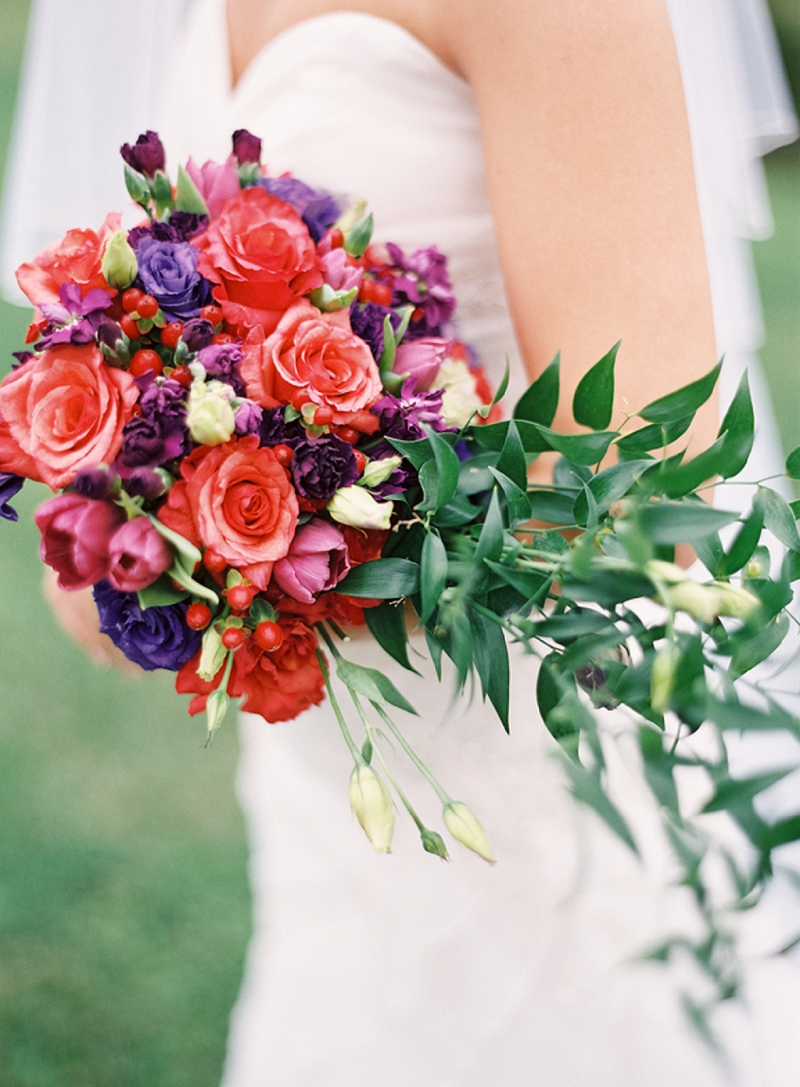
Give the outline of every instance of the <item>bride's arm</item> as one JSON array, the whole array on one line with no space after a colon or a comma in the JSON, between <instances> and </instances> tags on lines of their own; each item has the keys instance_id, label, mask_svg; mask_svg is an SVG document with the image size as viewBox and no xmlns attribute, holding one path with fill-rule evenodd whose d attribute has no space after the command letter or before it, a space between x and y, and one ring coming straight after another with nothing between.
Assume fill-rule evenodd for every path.
<instances>
[{"instance_id":1,"label":"bride's arm","mask_svg":"<svg viewBox=\"0 0 800 1087\"><path fill-rule=\"evenodd\" d=\"M483 0L445 0L454 56L474 90L482 125L488 182L508 296L521 348L532 378L561 350L565 410L579 377L614 341L624 339L617 366L617 405L635 409L708 371L716 361L710 297L681 82L669 20L662 0L494 0L490 15ZM695 423L695 441L708 443L717 431L717 406L712 402Z\"/></svg>"}]
</instances>

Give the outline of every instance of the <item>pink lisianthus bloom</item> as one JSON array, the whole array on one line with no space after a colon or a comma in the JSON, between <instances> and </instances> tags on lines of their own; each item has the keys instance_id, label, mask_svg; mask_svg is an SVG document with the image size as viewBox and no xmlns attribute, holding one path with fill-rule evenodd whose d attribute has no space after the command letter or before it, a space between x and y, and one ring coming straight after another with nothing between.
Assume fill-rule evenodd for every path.
<instances>
[{"instance_id":1,"label":"pink lisianthus bloom","mask_svg":"<svg viewBox=\"0 0 800 1087\"><path fill-rule=\"evenodd\" d=\"M217 218L226 202L240 192L240 184L234 164L233 155L229 157L224 164L207 161L200 167L190 156L186 166L186 170L209 209L212 218Z\"/></svg>"},{"instance_id":2,"label":"pink lisianthus bloom","mask_svg":"<svg viewBox=\"0 0 800 1087\"><path fill-rule=\"evenodd\" d=\"M113 588L121 592L135 592L150 585L173 564L173 552L168 543L146 516L137 516L121 525L111 538L108 545L109 565L106 577Z\"/></svg>"},{"instance_id":3,"label":"pink lisianthus bloom","mask_svg":"<svg viewBox=\"0 0 800 1087\"><path fill-rule=\"evenodd\" d=\"M399 344L392 369L394 373L412 377L415 382L415 392L429 391L440 368L448 357L452 344L450 340L437 337L426 337Z\"/></svg>"},{"instance_id":4,"label":"pink lisianthus bloom","mask_svg":"<svg viewBox=\"0 0 800 1087\"><path fill-rule=\"evenodd\" d=\"M349 291L360 286L363 275L363 270L355 265L344 249L340 247L332 250L320 256L320 263L324 280L334 291Z\"/></svg>"},{"instance_id":5,"label":"pink lisianthus bloom","mask_svg":"<svg viewBox=\"0 0 800 1087\"><path fill-rule=\"evenodd\" d=\"M88 498L76 493L67 493L55 497L45 502L37 511L34 519L42 535L40 551L42 560L57 572L59 588L70 590L78 590L92 585L108 576L110 563L109 544L114 534L125 520L125 515L121 509L110 502Z\"/></svg>"},{"instance_id":6,"label":"pink lisianthus bloom","mask_svg":"<svg viewBox=\"0 0 800 1087\"><path fill-rule=\"evenodd\" d=\"M285 558L276 562L273 568L273 580L287 595L300 602L311 604L318 593L331 589L343 578L350 568L347 544L342 530L316 517L299 529Z\"/></svg>"}]
</instances>

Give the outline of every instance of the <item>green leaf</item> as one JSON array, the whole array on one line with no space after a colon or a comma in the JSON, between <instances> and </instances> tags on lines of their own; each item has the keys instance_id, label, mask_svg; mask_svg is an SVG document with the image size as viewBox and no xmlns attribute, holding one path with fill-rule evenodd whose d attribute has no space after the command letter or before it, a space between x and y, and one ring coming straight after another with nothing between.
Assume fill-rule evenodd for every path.
<instances>
[{"instance_id":1,"label":"green leaf","mask_svg":"<svg viewBox=\"0 0 800 1087\"><path fill-rule=\"evenodd\" d=\"M702 537L698 536L691 541L694 550L697 556L710 573L715 577L722 576L720 572L725 558L725 553L720 536L718 532L713 532L707 536Z\"/></svg>"},{"instance_id":2,"label":"green leaf","mask_svg":"<svg viewBox=\"0 0 800 1087\"><path fill-rule=\"evenodd\" d=\"M387 653L403 667L413 672L418 672L410 663L408 655L408 640L404 609L400 604L386 600L376 607L364 609L364 615L368 628L379 644Z\"/></svg>"},{"instance_id":3,"label":"green leaf","mask_svg":"<svg viewBox=\"0 0 800 1087\"><path fill-rule=\"evenodd\" d=\"M130 197L136 203L142 205L147 201L150 195L150 186L145 176L125 163L124 168L124 177L126 188Z\"/></svg>"},{"instance_id":4,"label":"green leaf","mask_svg":"<svg viewBox=\"0 0 800 1087\"><path fill-rule=\"evenodd\" d=\"M600 432L608 427L612 418L614 394L614 365L621 341L620 341L583 376L575 391L572 408L575 421L579 424Z\"/></svg>"},{"instance_id":5,"label":"green leaf","mask_svg":"<svg viewBox=\"0 0 800 1087\"><path fill-rule=\"evenodd\" d=\"M575 524L573 512L574 503L579 492L575 491L568 491L560 492L541 489L535 489L528 492L528 496L531 503L531 516L537 520L551 524L569 526Z\"/></svg>"},{"instance_id":6,"label":"green leaf","mask_svg":"<svg viewBox=\"0 0 800 1087\"><path fill-rule=\"evenodd\" d=\"M800 721L779 706L772 702L766 711L741 703L734 698L720 699L711 697L707 707L707 717L721 729L745 732L750 731L776 731L787 730L796 735L800 734Z\"/></svg>"},{"instance_id":7,"label":"green leaf","mask_svg":"<svg viewBox=\"0 0 800 1087\"><path fill-rule=\"evenodd\" d=\"M481 448L498 452L502 449L509 426L508 420L496 423L472 427L471 436ZM540 431L537 424L516 418L515 423L525 452L529 454L536 454L550 450L551 447L544 435Z\"/></svg>"},{"instance_id":8,"label":"green leaf","mask_svg":"<svg viewBox=\"0 0 800 1087\"><path fill-rule=\"evenodd\" d=\"M389 442L415 469L419 470L423 464L432 459L434 455L433 447L428 438L421 439L414 441L405 441L389 438Z\"/></svg>"},{"instance_id":9,"label":"green leaf","mask_svg":"<svg viewBox=\"0 0 800 1087\"><path fill-rule=\"evenodd\" d=\"M579 465L593 465L600 462L605 455L611 442L617 437L617 433L612 431L597 431L589 434L579 435L563 435L541 425L537 425L538 432L543 435L550 447L556 450L573 463Z\"/></svg>"},{"instance_id":10,"label":"green leaf","mask_svg":"<svg viewBox=\"0 0 800 1087\"><path fill-rule=\"evenodd\" d=\"M460 495L472 495L491 490L494 481L490 469L497 464L497 454L493 451L486 451L461 462L458 489Z\"/></svg>"},{"instance_id":11,"label":"green leaf","mask_svg":"<svg viewBox=\"0 0 800 1087\"><path fill-rule=\"evenodd\" d=\"M178 165L175 205L177 211L209 216L209 210L204 200L192 179L183 166Z\"/></svg>"},{"instance_id":12,"label":"green leaf","mask_svg":"<svg viewBox=\"0 0 800 1087\"><path fill-rule=\"evenodd\" d=\"M667 467L663 467L650 477L658 488L670 498L680 498L693 492L702 484L718 475L730 475L724 471L729 462L726 452L727 435L723 435L708 448L691 460Z\"/></svg>"},{"instance_id":13,"label":"green leaf","mask_svg":"<svg viewBox=\"0 0 800 1087\"><path fill-rule=\"evenodd\" d=\"M766 835L765 848L772 849L796 841L800 838L800 815L795 815L786 818L769 827Z\"/></svg>"},{"instance_id":14,"label":"green leaf","mask_svg":"<svg viewBox=\"0 0 800 1087\"><path fill-rule=\"evenodd\" d=\"M527 464L525 454L516 424L512 418L509 424L502 450L496 464L497 471L503 474L515 483L517 487L523 490L527 487Z\"/></svg>"},{"instance_id":15,"label":"green leaf","mask_svg":"<svg viewBox=\"0 0 800 1087\"><path fill-rule=\"evenodd\" d=\"M694 417L693 412L667 425L656 423L645 426L618 440L616 444L619 449L627 454L636 456L654 449L665 448L684 434L690 425Z\"/></svg>"},{"instance_id":16,"label":"green leaf","mask_svg":"<svg viewBox=\"0 0 800 1087\"><path fill-rule=\"evenodd\" d=\"M721 362L715 368L702 378L650 403L637 414L649 422L670 424L694 412L709 399L713 392L720 373Z\"/></svg>"},{"instance_id":17,"label":"green leaf","mask_svg":"<svg viewBox=\"0 0 800 1087\"><path fill-rule=\"evenodd\" d=\"M750 560L760 540L764 518L762 509L756 506L742 526L729 550L719 562L714 572L714 577L728 577L737 572Z\"/></svg>"},{"instance_id":18,"label":"green leaf","mask_svg":"<svg viewBox=\"0 0 800 1087\"><path fill-rule=\"evenodd\" d=\"M796 447L786 458L786 472L789 477L796 480L800 479L800 447Z\"/></svg>"},{"instance_id":19,"label":"green leaf","mask_svg":"<svg viewBox=\"0 0 800 1087\"><path fill-rule=\"evenodd\" d=\"M490 469L491 474L500 486L506 499L509 526L513 528L531 519L531 502L526 492L518 487L516 483L502 472L495 469Z\"/></svg>"},{"instance_id":20,"label":"green leaf","mask_svg":"<svg viewBox=\"0 0 800 1087\"><path fill-rule=\"evenodd\" d=\"M493 491L492 496L474 553L474 562L477 566L485 559L496 560L500 558L503 549L504 535L504 529L497 487Z\"/></svg>"},{"instance_id":21,"label":"green leaf","mask_svg":"<svg viewBox=\"0 0 800 1087\"><path fill-rule=\"evenodd\" d=\"M344 685L349 689L375 703L391 705L418 716L415 709L384 674L375 669L365 667L340 657L337 662L337 675Z\"/></svg>"},{"instance_id":22,"label":"green leaf","mask_svg":"<svg viewBox=\"0 0 800 1087\"><path fill-rule=\"evenodd\" d=\"M542 659L537 679L536 698L541 717L546 722L549 714L559 702L564 692L562 684L561 673L559 668L560 654L553 651ZM570 731L575 733L574 726ZM554 738L559 739L556 735Z\"/></svg>"},{"instance_id":23,"label":"green leaf","mask_svg":"<svg viewBox=\"0 0 800 1087\"><path fill-rule=\"evenodd\" d=\"M717 782L714 794L701 811L705 812L727 810L744 801L749 801L794 771L796 767L787 768L742 779L725 778Z\"/></svg>"},{"instance_id":24,"label":"green leaf","mask_svg":"<svg viewBox=\"0 0 800 1087\"><path fill-rule=\"evenodd\" d=\"M594 500L598 514L605 513L612 504L627 494L634 483L653 462L646 460L632 460L613 465L592 477L588 484L588 490ZM589 505L587 494L584 490L576 498L573 514L575 521L579 524L587 524Z\"/></svg>"},{"instance_id":25,"label":"green leaf","mask_svg":"<svg viewBox=\"0 0 800 1087\"><path fill-rule=\"evenodd\" d=\"M719 430L719 436L725 436L725 457L726 463L724 469L719 470L724 479L736 475L745 467L752 449L755 424L753 408L749 388L748 376L745 371L741 379L735 395L726 413Z\"/></svg>"},{"instance_id":26,"label":"green leaf","mask_svg":"<svg viewBox=\"0 0 800 1087\"><path fill-rule=\"evenodd\" d=\"M549 584L551 579L549 575L530 569L523 570L487 559L485 563L491 570L507 584L517 591L526 601L530 601L542 591L543 587Z\"/></svg>"},{"instance_id":27,"label":"green leaf","mask_svg":"<svg viewBox=\"0 0 800 1087\"><path fill-rule=\"evenodd\" d=\"M741 676L765 660L781 645L789 630L791 622L787 614L780 613L753 632L746 629L736 632L731 638L732 649L731 669Z\"/></svg>"},{"instance_id":28,"label":"green leaf","mask_svg":"<svg viewBox=\"0 0 800 1087\"><path fill-rule=\"evenodd\" d=\"M562 763L570 783L570 790L575 798L593 809L631 850L638 856L637 847L624 818L605 792L599 775L587 770L577 762L564 758Z\"/></svg>"},{"instance_id":29,"label":"green leaf","mask_svg":"<svg viewBox=\"0 0 800 1087\"><path fill-rule=\"evenodd\" d=\"M730 512L716 509L704 503L676 502L659 502L646 504L638 512L638 519L641 526L656 544L676 544L686 542L692 542L697 538L708 536L736 520L738 515Z\"/></svg>"},{"instance_id":30,"label":"green leaf","mask_svg":"<svg viewBox=\"0 0 800 1087\"><path fill-rule=\"evenodd\" d=\"M438 604L440 595L446 587L448 567L448 559L445 545L437 532L431 531L426 534L422 549L420 564L420 590L422 607L419 622L426 623Z\"/></svg>"},{"instance_id":31,"label":"green leaf","mask_svg":"<svg viewBox=\"0 0 800 1087\"><path fill-rule=\"evenodd\" d=\"M142 610L155 606L167 606L185 600L189 594L186 590L175 588L168 577L162 576L157 581L141 590L137 593L139 605Z\"/></svg>"},{"instance_id":32,"label":"green leaf","mask_svg":"<svg viewBox=\"0 0 800 1087\"><path fill-rule=\"evenodd\" d=\"M383 333L383 349L378 362L379 369L382 373L391 371L395 358L397 344L395 340L394 331L390 317L388 313L384 320ZM402 375L396 375L402 385Z\"/></svg>"},{"instance_id":33,"label":"green leaf","mask_svg":"<svg viewBox=\"0 0 800 1087\"><path fill-rule=\"evenodd\" d=\"M509 666L508 651L504 635L500 625L481 613L471 609L470 620L473 630L473 660L478 673L484 698L488 697L496 712L506 732L509 732Z\"/></svg>"},{"instance_id":34,"label":"green leaf","mask_svg":"<svg viewBox=\"0 0 800 1087\"><path fill-rule=\"evenodd\" d=\"M550 426L555 416L559 398L560 372L560 351L539 377L529 387L516 404L512 413L513 419Z\"/></svg>"},{"instance_id":35,"label":"green leaf","mask_svg":"<svg viewBox=\"0 0 800 1087\"><path fill-rule=\"evenodd\" d=\"M357 258L362 257L370 242L373 233L374 221L373 214L369 213L366 217L356 224L345 238L344 247L349 254Z\"/></svg>"},{"instance_id":36,"label":"green leaf","mask_svg":"<svg viewBox=\"0 0 800 1087\"><path fill-rule=\"evenodd\" d=\"M800 540L794 515L787 502L771 488L761 485L758 490L754 504L763 510L764 522L764 527L770 532L782 543L791 550L800 551Z\"/></svg>"},{"instance_id":37,"label":"green leaf","mask_svg":"<svg viewBox=\"0 0 800 1087\"><path fill-rule=\"evenodd\" d=\"M612 624L608 617L596 611L584 610L578 610L562 614L552 615L535 624L536 636L546 637L563 643L582 636L606 631Z\"/></svg>"},{"instance_id":38,"label":"green leaf","mask_svg":"<svg viewBox=\"0 0 800 1087\"><path fill-rule=\"evenodd\" d=\"M510 378L510 369L508 357L506 357L505 368L503 377L490 403L479 408L477 413L483 418L487 418L493 407L502 400L507 390Z\"/></svg>"},{"instance_id":39,"label":"green leaf","mask_svg":"<svg viewBox=\"0 0 800 1087\"><path fill-rule=\"evenodd\" d=\"M424 500L415 507L418 511L424 512L436 510L448 504L455 495L458 485L460 465L457 455L451 445L440 434L431 430L428 435L434 454L434 459L425 463L419 473L419 479L424 492Z\"/></svg>"},{"instance_id":40,"label":"green leaf","mask_svg":"<svg viewBox=\"0 0 800 1087\"><path fill-rule=\"evenodd\" d=\"M478 506L472 504L466 495L457 493L451 502L437 510L431 520L431 524L439 528L458 527L466 525L475 520L481 511Z\"/></svg>"},{"instance_id":41,"label":"green leaf","mask_svg":"<svg viewBox=\"0 0 800 1087\"><path fill-rule=\"evenodd\" d=\"M442 671L441 664L443 649L442 645L439 639L432 634L428 627L424 627L425 635L428 650L430 657L435 669L438 681L441 682L442 676Z\"/></svg>"},{"instance_id":42,"label":"green leaf","mask_svg":"<svg viewBox=\"0 0 800 1087\"><path fill-rule=\"evenodd\" d=\"M407 559L401 558L383 558L361 564L350 570L344 579L336 585L337 592L356 597L389 600L398 599L419 592L419 565Z\"/></svg>"}]
</instances>

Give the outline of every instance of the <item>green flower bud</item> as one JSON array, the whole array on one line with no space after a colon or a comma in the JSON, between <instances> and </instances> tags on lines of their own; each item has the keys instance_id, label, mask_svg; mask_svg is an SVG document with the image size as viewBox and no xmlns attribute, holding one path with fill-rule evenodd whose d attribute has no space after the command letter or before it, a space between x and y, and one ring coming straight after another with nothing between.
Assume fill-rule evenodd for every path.
<instances>
[{"instance_id":1,"label":"green flower bud","mask_svg":"<svg viewBox=\"0 0 800 1087\"><path fill-rule=\"evenodd\" d=\"M386 481L402 462L402 458L398 455L369 461L359 482L363 487L375 487Z\"/></svg>"},{"instance_id":2,"label":"green flower bud","mask_svg":"<svg viewBox=\"0 0 800 1087\"><path fill-rule=\"evenodd\" d=\"M219 688L209 694L207 699L206 708L208 735L209 743L221 725L228 707L230 700L226 692Z\"/></svg>"},{"instance_id":3,"label":"green flower bud","mask_svg":"<svg viewBox=\"0 0 800 1087\"><path fill-rule=\"evenodd\" d=\"M683 581L671 586L662 593L663 602L674 611L680 610L685 612L706 625L712 625L720 614L721 608L721 597L716 586L708 585L702 585L687 578Z\"/></svg>"},{"instance_id":4,"label":"green flower bud","mask_svg":"<svg viewBox=\"0 0 800 1087\"><path fill-rule=\"evenodd\" d=\"M492 865L497 862L493 855L485 832L479 821L467 806L460 802L452 801L445 805L443 814L445 825L452 836L462 844L476 853Z\"/></svg>"},{"instance_id":5,"label":"green flower bud","mask_svg":"<svg viewBox=\"0 0 800 1087\"><path fill-rule=\"evenodd\" d=\"M389 530L394 506L392 501L379 502L363 487L355 485L338 489L329 501L327 509L333 519L339 523L365 530Z\"/></svg>"},{"instance_id":6,"label":"green flower bud","mask_svg":"<svg viewBox=\"0 0 800 1087\"><path fill-rule=\"evenodd\" d=\"M645 565L645 571L653 580L672 584L676 584L687 580L687 576L685 570L676 564L660 560L653 559L648 561Z\"/></svg>"},{"instance_id":7,"label":"green flower bud","mask_svg":"<svg viewBox=\"0 0 800 1087\"><path fill-rule=\"evenodd\" d=\"M669 708L675 681L676 668L680 659L680 651L674 642L669 642L659 650L654 659L651 675L651 704L654 711L661 714L665 713Z\"/></svg>"},{"instance_id":8,"label":"green flower bud","mask_svg":"<svg viewBox=\"0 0 800 1087\"><path fill-rule=\"evenodd\" d=\"M210 683L215 677L225 661L227 651L222 643L220 635L215 625L210 625L203 633L201 655L197 671L199 678Z\"/></svg>"},{"instance_id":9,"label":"green flower bud","mask_svg":"<svg viewBox=\"0 0 800 1087\"><path fill-rule=\"evenodd\" d=\"M136 254L128 242L126 231L120 230L111 235L104 250L101 267L102 273L110 286L119 290L126 290L135 279L138 269Z\"/></svg>"},{"instance_id":10,"label":"green flower bud","mask_svg":"<svg viewBox=\"0 0 800 1087\"><path fill-rule=\"evenodd\" d=\"M445 843L441 835L434 831L425 828L421 832L421 838L424 849L428 852L438 856L445 860L449 859Z\"/></svg>"},{"instance_id":11,"label":"green flower bud","mask_svg":"<svg viewBox=\"0 0 800 1087\"><path fill-rule=\"evenodd\" d=\"M349 789L350 804L360 824L377 852L390 852L395 820L394 807L388 789L379 776L366 764L355 765L351 775Z\"/></svg>"},{"instance_id":12,"label":"green flower bud","mask_svg":"<svg viewBox=\"0 0 800 1087\"><path fill-rule=\"evenodd\" d=\"M758 597L747 589L725 583L713 583L719 598L719 614L729 617L746 621L751 618L759 610L761 603Z\"/></svg>"},{"instance_id":13,"label":"green flower bud","mask_svg":"<svg viewBox=\"0 0 800 1087\"><path fill-rule=\"evenodd\" d=\"M220 381L203 382L195 381L191 386L187 411L186 422L193 440L203 445L214 446L227 442L231 437L235 428L235 414L231 403L234 393L232 387Z\"/></svg>"}]
</instances>

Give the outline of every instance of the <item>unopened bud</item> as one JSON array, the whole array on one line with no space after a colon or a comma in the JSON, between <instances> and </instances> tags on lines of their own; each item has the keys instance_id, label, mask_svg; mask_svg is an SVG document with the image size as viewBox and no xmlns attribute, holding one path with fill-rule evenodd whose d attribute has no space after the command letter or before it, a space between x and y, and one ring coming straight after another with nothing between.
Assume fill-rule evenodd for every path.
<instances>
[{"instance_id":1,"label":"unopened bud","mask_svg":"<svg viewBox=\"0 0 800 1087\"><path fill-rule=\"evenodd\" d=\"M234 409L231 404L233 393L231 386L216 380L206 383L195 381L191 386L186 418L186 423L193 440L203 445L214 446L223 444L229 440L234 432L236 422Z\"/></svg>"},{"instance_id":2,"label":"unopened bud","mask_svg":"<svg viewBox=\"0 0 800 1087\"><path fill-rule=\"evenodd\" d=\"M714 587L719 597L719 614L729 617L745 621L752 617L760 608L760 600L756 595L746 589L726 583L715 583Z\"/></svg>"},{"instance_id":3,"label":"unopened bud","mask_svg":"<svg viewBox=\"0 0 800 1087\"><path fill-rule=\"evenodd\" d=\"M674 642L669 642L659 650L654 659L651 675L651 704L654 711L661 714L665 713L669 709L672 693L674 688L676 668L680 659L680 651Z\"/></svg>"},{"instance_id":4,"label":"unopened bud","mask_svg":"<svg viewBox=\"0 0 800 1087\"><path fill-rule=\"evenodd\" d=\"M222 643L221 636L214 626L209 626L203 634L201 655L197 670L198 675L200 679L209 682L213 680L224 663L227 651Z\"/></svg>"},{"instance_id":5,"label":"unopened bud","mask_svg":"<svg viewBox=\"0 0 800 1087\"><path fill-rule=\"evenodd\" d=\"M105 246L101 267L102 273L110 286L119 290L126 290L137 276L138 266L136 254L128 242L126 231L120 230L112 234Z\"/></svg>"},{"instance_id":6,"label":"unopened bud","mask_svg":"<svg viewBox=\"0 0 800 1087\"><path fill-rule=\"evenodd\" d=\"M421 840L425 851L436 855L445 860L449 859L445 843L440 834L425 827L421 832Z\"/></svg>"},{"instance_id":7,"label":"unopened bud","mask_svg":"<svg viewBox=\"0 0 800 1087\"><path fill-rule=\"evenodd\" d=\"M392 474L402 464L402 459L399 455L370 460L367 464L359 481L362 486L371 487L377 486L389 479Z\"/></svg>"},{"instance_id":8,"label":"unopened bud","mask_svg":"<svg viewBox=\"0 0 800 1087\"><path fill-rule=\"evenodd\" d=\"M354 768L350 778L349 793L351 807L364 831L377 852L390 852L395 820L394 806L387 788L381 779L367 764L358 764Z\"/></svg>"},{"instance_id":9,"label":"unopened bud","mask_svg":"<svg viewBox=\"0 0 800 1087\"><path fill-rule=\"evenodd\" d=\"M476 853L491 864L496 863L485 832L479 821L467 806L460 802L452 801L445 805L443 814L445 825L452 836L462 844Z\"/></svg>"},{"instance_id":10,"label":"unopened bud","mask_svg":"<svg viewBox=\"0 0 800 1087\"><path fill-rule=\"evenodd\" d=\"M391 526L391 518L394 506L391 501L379 502L366 490L362 486L354 485L338 489L329 501L327 509L331 517L338 523L365 530L388 530Z\"/></svg>"},{"instance_id":11,"label":"unopened bud","mask_svg":"<svg viewBox=\"0 0 800 1087\"><path fill-rule=\"evenodd\" d=\"M671 586L662 593L663 602L674 611L679 610L685 612L706 625L712 625L720 614L721 606L721 599L716 587L705 585L687 579L677 584Z\"/></svg>"}]
</instances>

